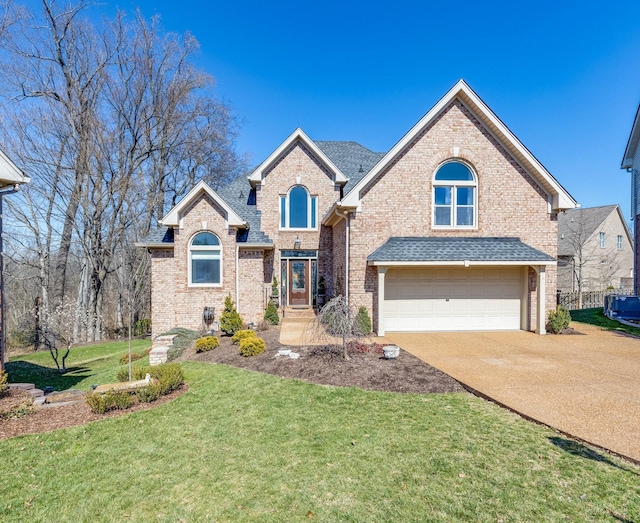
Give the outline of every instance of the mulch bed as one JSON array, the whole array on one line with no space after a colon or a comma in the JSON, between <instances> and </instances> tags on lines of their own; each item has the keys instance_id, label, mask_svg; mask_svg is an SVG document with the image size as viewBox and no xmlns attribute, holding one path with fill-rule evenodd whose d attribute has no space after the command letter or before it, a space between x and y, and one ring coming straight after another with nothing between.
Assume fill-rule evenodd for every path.
<instances>
[{"instance_id":1,"label":"mulch bed","mask_svg":"<svg viewBox=\"0 0 640 523\"><path fill-rule=\"evenodd\" d=\"M329 346L309 347L284 347L279 344L280 327L272 327L256 334L266 341L267 352L254 357L244 357L239 353L237 345L232 344L230 337L220 336L220 346L212 351L197 354L194 348L187 349L176 361L186 360L219 363L288 378L293 378L317 384L360 388L366 390L407 393L437 393L460 392L466 391L456 380L425 363L402 349L397 360L385 360L379 347L364 347L359 343L357 350L350 350L350 360L345 360L338 348ZM171 400L180 395L187 389L186 385L152 403L137 403L126 411L111 411L105 414L94 414L86 403L37 409L34 413L16 419L0 420L0 440L23 434L40 433L152 408ZM11 391L9 395L0 399L0 410L18 401L18 391ZM299 353L301 358L295 359L278 355L278 349L287 348Z\"/></svg>"},{"instance_id":2,"label":"mulch bed","mask_svg":"<svg viewBox=\"0 0 640 523\"><path fill-rule=\"evenodd\" d=\"M197 354L193 348L186 350L179 360L189 360L220 363L289 378L295 378L317 384L352 387L356 387L367 390L408 393L443 393L464 391L463 387L454 379L408 353L402 350L397 360L385 360L380 351L373 350L368 352L350 351L351 360L346 360L342 357L340 348L324 346L316 347L282 347L279 342L280 327L272 327L265 331L260 331L256 334L265 340L268 350L259 356L245 357L240 354L237 345L233 345L229 337L220 336L220 346L212 351ZM280 348L288 348L301 354L298 360L276 354Z\"/></svg>"}]
</instances>

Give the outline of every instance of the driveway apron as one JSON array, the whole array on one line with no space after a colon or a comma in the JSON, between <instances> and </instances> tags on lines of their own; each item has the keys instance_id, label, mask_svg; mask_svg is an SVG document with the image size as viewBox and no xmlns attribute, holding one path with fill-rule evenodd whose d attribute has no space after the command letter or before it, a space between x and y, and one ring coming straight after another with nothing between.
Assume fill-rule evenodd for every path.
<instances>
[{"instance_id":1,"label":"driveway apron","mask_svg":"<svg viewBox=\"0 0 640 523\"><path fill-rule=\"evenodd\" d=\"M588 442L640 461L640 339L620 332L604 331L589 325L572 323L572 327L580 334L540 336L529 332L519 331L452 333L388 333L383 340L397 345L466 385L522 414Z\"/></svg>"}]
</instances>

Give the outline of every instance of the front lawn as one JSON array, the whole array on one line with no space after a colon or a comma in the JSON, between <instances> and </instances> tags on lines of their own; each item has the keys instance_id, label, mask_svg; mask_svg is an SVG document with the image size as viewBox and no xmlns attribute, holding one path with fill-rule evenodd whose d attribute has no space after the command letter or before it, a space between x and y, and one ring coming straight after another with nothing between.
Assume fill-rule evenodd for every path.
<instances>
[{"instance_id":1,"label":"front lawn","mask_svg":"<svg viewBox=\"0 0 640 523\"><path fill-rule=\"evenodd\" d=\"M128 342L108 342L72 348L66 362L68 372L60 374L48 350L43 350L9 358L6 368L10 383L16 383L21 382L34 383L37 388L52 387L57 391L69 389L89 390L93 384L103 384L115 381L115 373L120 367L119 361L121 357L128 354ZM132 352L142 353L150 347L150 340L132 340ZM148 364L148 355L134 364Z\"/></svg>"},{"instance_id":2,"label":"front lawn","mask_svg":"<svg viewBox=\"0 0 640 523\"><path fill-rule=\"evenodd\" d=\"M594 308L570 311L572 321L590 324L601 327L606 330L619 330L636 336L640 336L640 328L626 325L605 316L601 307L599 308Z\"/></svg>"},{"instance_id":3,"label":"front lawn","mask_svg":"<svg viewBox=\"0 0 640 523\"><path fill-rule=\"evenodd\" d=\"M475 521L640 521L640 469L572 442L546 428L536 426L488 402L466 393L427 395L368 392L359 389L321 386L220 365L189 362L183 364L191 390L176 400L152 410L54 432L0 441L0 463L4 464L0 501L0 521L217 521L240 522L271 521L374 522Z\"/></svg>"}]
</instances>

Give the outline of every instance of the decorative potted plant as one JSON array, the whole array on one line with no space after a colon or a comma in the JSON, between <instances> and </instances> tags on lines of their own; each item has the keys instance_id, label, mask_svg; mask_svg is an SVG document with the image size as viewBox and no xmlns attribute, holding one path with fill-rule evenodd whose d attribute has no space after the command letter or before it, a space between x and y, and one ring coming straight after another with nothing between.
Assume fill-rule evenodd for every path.
<instances>
[{"instance_id":1,"label":"decorative potted plant","mask_svg":"<svg viewBox=\"0 0 640 523\"><path fill-rule=\"evenodd\" d=\"M279 304L279 298L280 296L278 282L277 278L274 275L272 282L272 289L270 301L274 302L277 308Z\"/></svg>"},{"instance_id":2,"label":"decorative potted plant","mask_svg":"<svg viewBox=\"0 0 640 523\"><path fill-rule=\"evenodd\" d=\"M326 290L325 281L323 276L320 276L318 283L317 289L316 304L320 308L325 304Z\"/></svg>"}]
</instances>

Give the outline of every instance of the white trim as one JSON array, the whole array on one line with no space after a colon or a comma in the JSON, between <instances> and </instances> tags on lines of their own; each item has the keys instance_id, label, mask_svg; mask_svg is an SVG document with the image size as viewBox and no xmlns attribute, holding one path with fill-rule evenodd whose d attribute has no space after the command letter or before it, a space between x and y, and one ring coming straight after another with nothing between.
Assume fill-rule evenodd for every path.
<instances>
[{"instance_id":1,"label":"white trim","mask_svg":"<svg viewBox=\"0 0 640 523\"><path fill-rule=\"evenodd\" d=\"M621 169L628 169L633 167L635 154L640 138L640 105L639 105L635 115L628 141L625 150L621 164Z\"/></svg>"},{"instance_id":2,"label":"white trim","mask_svg":"<svg viewBox=\"0 0 640 523\"><path fill-rule=\"evenodd\" d=\"M30 178L23 173L9 158L4 152L0 150L0 188L12 185L17 185L30 182Z\"/></svg>"},{"instance_id":3,"label":"white trim","mask_svg":"<svg viewBox=\"0 0 640 523\"><path fill-rule=\"evenodd\" d=\"M187 248L187 261L188 275L187 286L190 288L219 288L223 286L223 246L219 235L209 230L199 230L193 234L189 240ZM192 283L192 251L203 251L219 251L219 261L220 283ZM208 233L216 236L219 242L219 246L193 246L192 243L196 236L203 233Z\"/></svg>"},{"instance_id":4,"label":"white trim","mask_svg":"<svg viewBox=\"0 0 640 523\"><path fill-rule=\"evenodd\" d=\"M284 231L297 231L301 232L308 231L318 231L318 200L319 202L318 195L313 195L305 185L297 184L290 187L286 194L280 194L278 200L278 218L279 230ZM291 214L290 205L290 193L297 188L303 188L307 194L307 222L310 227L297 228L289 227ZM282 201L283 197L285 201L285 210L286 214L285 219L285 227L282 226ZM315 201L315 216L312 202ZM310 226L315 220L315 227Z\"/></svg>"},{"instance_id":5,"label":"white trim","mask_svg":"<svg viewBox=\"0 0 640 523\"><path fill-rule=\"evenodd\" d=\"M226 213L227 226L245 228L249 226L203 179L191 189L188 194L166 214L160 222L162 225L175 227L177 226L182 227L182 214L191 203L203 192L216 202Z\"/></svg>"},{"instance_id":6,"label":"white trim","mask_svg":"<svg viewBox=\"0 0 640 523\"><path fill-rule=\"evenodd\" d=\"M293 133L277 147L252 173L248 178L252 186L259 184L264 184L265 174L274 163L281 158L286 151L298 141L304 144L325 166L334 175L333 182L341 184L345 184L348 180L340 170L304 132L301 128L297 128Z\"/></svg>"},{"instance_id":7,"label":"white trim","mask_svg":"<svg viewBox=\"0 0 640 523\"><path fill-rule=\"evenodd\" d=\"M486 129L501 143L506 147L514 158L539 184L552 198L552 206L555 211L577 207L577 202L569 194L501 121L464 81L460 80L385 156L374 168L343 197L339 205L347 207L355 207L359 205L361 192L410 145L425 128L432 123L449 104L455 99L459 100L484 124Z\"/></svg>"},{"instance_id":8,"label":"white trim","mask_svg":"<svg viewBox=\"0 0 640 523\"><path fill-rule=\"evenodd\" d=\"M557 265L557 261L548 261L544 262L538 261L483 261L458 260L454 261L368 261L368 265L382 267L399 267L406 266L410 267L429 266L459 266L463 267L488 266L553 266Z\"/></svg>"}]
</instances>

